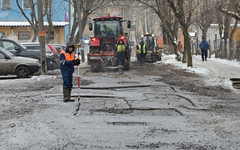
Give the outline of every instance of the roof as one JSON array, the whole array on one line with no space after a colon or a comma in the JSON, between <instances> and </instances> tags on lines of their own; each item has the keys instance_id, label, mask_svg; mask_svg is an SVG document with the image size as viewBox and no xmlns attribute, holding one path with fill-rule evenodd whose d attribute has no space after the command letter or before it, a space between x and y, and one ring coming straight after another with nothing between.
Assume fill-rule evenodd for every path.
<instances>
[{"instance_id":1,"label":"roof","mask_svg":"<svg viewBox=\"0 0 240 150\"><path fill-rule=\"evenodd\" d=\"M22 22L18 21L3 21L5 22L1 21L0 22L0 26L30 26L30 23L25 21ZM53 26L65 26L69 24L68 22L52 22ZM44 22L44 26L48 26L48 22Z\"/></svg>"},{"instance_id":2,"label":"roof","mask_svg":"<svg viewBox=\"0 0 240 150\"><path fill-rule=\"evenodd\" d=\"M214 27L218 27L220 25L216 24L212 24L209 26ZM231 27L235 25L234 24L230 24ZM239 29L240 25L240 24L238 24L237 26Z\"/></svg>"},{"instance_id":3,"label":"roof","mask_svg":"<svg viewBox=\"0 0 240 150\"><path fill-rule=\"evenodd\" d=\"M110 19L111 18L115 19L119 18L117 19L122 19L122 17L114 16L103 16L95 18L92 20L103 19Z\"/></svg>"}]
</instances>

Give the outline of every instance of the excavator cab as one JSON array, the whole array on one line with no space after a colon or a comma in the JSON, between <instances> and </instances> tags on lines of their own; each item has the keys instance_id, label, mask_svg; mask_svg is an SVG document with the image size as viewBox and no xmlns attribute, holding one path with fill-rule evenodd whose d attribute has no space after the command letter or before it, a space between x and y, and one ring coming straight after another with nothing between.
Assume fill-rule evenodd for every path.
<instances>
[{"instance_id":1,"label":"excavator cab","mask_svg":"<svg viewBox=\"0 0 240 150\"><path fill-rule=\"evenodd\" d=\"M160 52L156 50L155 35L153 34L151 34L147 32L146 34L142 35L140 39L142 40L140 41L143 41L146 46L147 50L147 55L146 53L145 61L148 62L152 63L157 61L161 61L161 56L162 54ZM138 53L137 56L138 58Z\"/></svg>"}]
</instances>

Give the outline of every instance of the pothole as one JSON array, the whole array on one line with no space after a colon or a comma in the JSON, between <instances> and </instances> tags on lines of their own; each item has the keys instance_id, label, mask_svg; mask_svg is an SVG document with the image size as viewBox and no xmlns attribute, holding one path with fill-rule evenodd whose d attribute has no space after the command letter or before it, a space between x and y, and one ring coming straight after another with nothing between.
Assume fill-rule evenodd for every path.
<instances>
[{"instance_id":1,"label":"pothole","mask_svg":"<svg viewBox=\"0 0 240 150\"><path fill-rule=\"evenodd\" d=\"M91 112L102 112L106 113L121 114L130 114L134 116L183 116L183 113L177 109L175 108L107 108L103 109L91 110Z\"/></svg>"},{"instance_id":2,"label":"pothole","mask_svg":"<svg viewBox=\"0 0 240 150\"><path fill-rule=\"evenodd\" d=\"M108 122L107 124L116 125L120 126L118 125L127 126L131 126L140 125L145 126L148 124L145 122Z\"/></svg>"},{"instance_id":3,"label":"pothole","mask_svg":"<svg viewBox=\"0 0 240 150\"><path fill-rule=\"evenodd\" d=\"M232 86L237 89L240 89L240 78L230 78L230 79L232 82Z\"/></svg>"},{"instance_id":4,"label":"pothole","mask_svg":"<svg viewBox=\"0 0 240 150\"><path fill-rule=\"evenodd\" d=\"M122 82L118 82L118 84L139 84L139 82L131 81L120 81Z\"/></svg>"}]
</instances>

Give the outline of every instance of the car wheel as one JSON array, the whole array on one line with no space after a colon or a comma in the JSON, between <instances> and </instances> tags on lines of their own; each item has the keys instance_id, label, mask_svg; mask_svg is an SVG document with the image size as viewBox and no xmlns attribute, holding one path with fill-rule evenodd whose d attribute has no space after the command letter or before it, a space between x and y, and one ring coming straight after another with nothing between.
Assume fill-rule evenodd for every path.
<instances>
[{"instance_id":1,"label":"car wheel","mask_svg":"<svg viewBox=\"0 0 240 150\"><path fill-rule=\"evenodd\" d=\"M19 66L18 68L17 66L16 73L17 77L20 78L25 78L29 77L30 72L28 67L26 66Z\"/></svg>"},{"instance_id":2,"label":"car wheel","mask_svg":"<svg viewBox=\"0 0 240 150\"><path fill-rule=\"evenodd\" d=\"M158 53L156 53L152 55L153 62L160 61L161 61L161 55Z\"/></svg>"}]
</instances>

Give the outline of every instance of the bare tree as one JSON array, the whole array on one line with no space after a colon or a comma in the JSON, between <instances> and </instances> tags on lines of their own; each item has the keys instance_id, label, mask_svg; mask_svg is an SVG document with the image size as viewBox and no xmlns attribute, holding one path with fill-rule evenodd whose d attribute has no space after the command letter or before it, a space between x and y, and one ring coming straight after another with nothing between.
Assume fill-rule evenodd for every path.
<instances>
[{"instance_id":1,"label":"bare tree","mask_svg":"<svg viewBox=\"0 0 240 150\"><path fill-rule=\"evenodd\" d=\"M74 41L72 42L78 43L83 34L84 29L86 25L87 21L89 15L98 9L102 7L110 2L110 0L72 0L72 5L74 9L73 14L73 23L70 35L69 41Z\"/></svg>"},{"instance_id":2,"label":"bare tree","mask_svg":"<svg viewBox=\"0 0 240 150\"><path fill-rule=\"evenodd\" d=\"M227 51L228 47L227 46L227 41L229 38L229 42L230 50L233 43L233 36L237 28L238 21L240 21L240 9L239 11L240 6L240 2L237 0L230 0L232 1L226 0L228 1L219 0L217 7L218 11L223 14L224 17L223 26L221 26L220 31L224 33L223 40L224 38L224 48L222 51L222 58L227 58ZM235 23L232 27L231 25L231 22L234 17L235 19ZM229 58L233 57L231 55L230 53L230 57L228 57Z\"/></svg>"},{"instance_id":3,"label":"bare tree","mask_svg":"<svg viewBox=\"0 0 240 150\"><path fill-rule=\"evenodd\" d=\"M49 43L51 35L53 29L52 22L52 0L44 0L44 6L43 4L44 8L44 15L42 15L47 17L48 25L47 33L48 33L46 37L46 43Z\"/></svg>"},{"instance_id":4,"label":"bare tree","mask_svg":"<svg viewBox=\"0 0 240 150\"><path fill-rule=\"evenodd\" d=\"M40 53L41 69L41 74L46 74L47 72L47 63L46 59L45 46L45 36L43 35L39 35L40 49ZM43 16L43 13L42 0L37 0L38 11L39 27L39 31L44 32Z\"/></svg>"},{"instance_id":5,"label":"bare tree","mask_svg":"<svg viewBox=\"0 0 240 150\"><path fill-rule=\"evenodd\" d=\"M214 18L214 13L213 13L215 10L214 6L212 2L208 0L202 0L199 6L198 12L199 11L196 16L196 22L202 31L202 37L207 38L207 33L208 29L213 21L214 21L213 16Z\"/></svg>"},{"instance_id":6,"label":"bare tree","mask_svg":"<svg viewBox=\"0 0 240 150\"><path fill-rule=\"evenodd\" d=\"M24 9L20 6L19 1L20 0L16 0L17 5L23 15L29 23L31 26L34 32L34 36L33 37L32 42L35 42L37 38L38 34L38 20L36 14L35 7L36 3L33 2L33 0L29 0L30 4L31 12L31 19L29 18L23 10Z\"/></svg>"},{"instance_id":7,"label":"bare tree","mask_svg":"<svg viewBox=\"0 0 240 150\"><path fill-rule=\"evenodd\" d=\"M225 14L227 14L232 17L239 21L240 21L240 8L239 10L240 6L240 1L238 0L231 0L230 5L231 3L231 5L230 9L231 7L230 11L228 6L228 8L224 7L224 5L219 5L219 10Z\"/></svg>"},{"instance_id":8,"label":"bare tree","mask_svg":"<svg viewBox=\"0 0 240 150\"><path fill-rule=\"evenodd\" d=\"M227 43L229 39L229 43L231 43L233 38L230 37L233 36L233 35L236 29L234 30L233 30L234 28L233 26L232 30L233 31L230 36L229 32L230 34L231 25L231 21L234 13L233 12L237 11L237 9L236 7L240 5L239 2L238 2L234 0L230 1L231 0L218 0L217 7L217 11L218 9L219 14L223 14L222 15L218 15L219 17L218 22L219 20L219 33L221 37L224 41L224 43L221 42L221 47L223 47L222 51L221 54L221 58L227 58L227 48L228 50ZM236 21L235 24L237 23ZM228 44L230 45L232 44ZM223 46L222 45L223 43Z\"/></svg>"},{"instance_id":9,"label":"bare tree","mask_svg":"<svg viewBox=\"0 0 240 150\"><path fill-rule=\"evenodd\" d=\"M179 22L181 26L183 32L184 38L184 56L187 52L187 66L193 67L192 58L191 50L190 37L188 31L188 29L191 23L191 20L193 12L196 8L196 4L194 3L197 1L187 0L167 0L169 6L172 10ZM183 61L184 63L184 58Z\"/></svg>"},{"instance_id":10,"label":"bare tree","mask_svg":"<svg viewBox=\"0 0 240 150\"><path fill-rule=\"evenodd\" d=\"M152 1L136 0L141 3L149 7L155 12L162 22L163 33L167 35L167 39L166 39L170 45L172 45L173 48L178 60L180 60L180 56L178 52L177 51L177 47L175 42L177 38L178 30L178 24L179 24L177 19L176 19L174 15L172 15L171 10L168 6L166 2L168 1L164 0L158 0Z\"/></svg>"}]
</instances>

